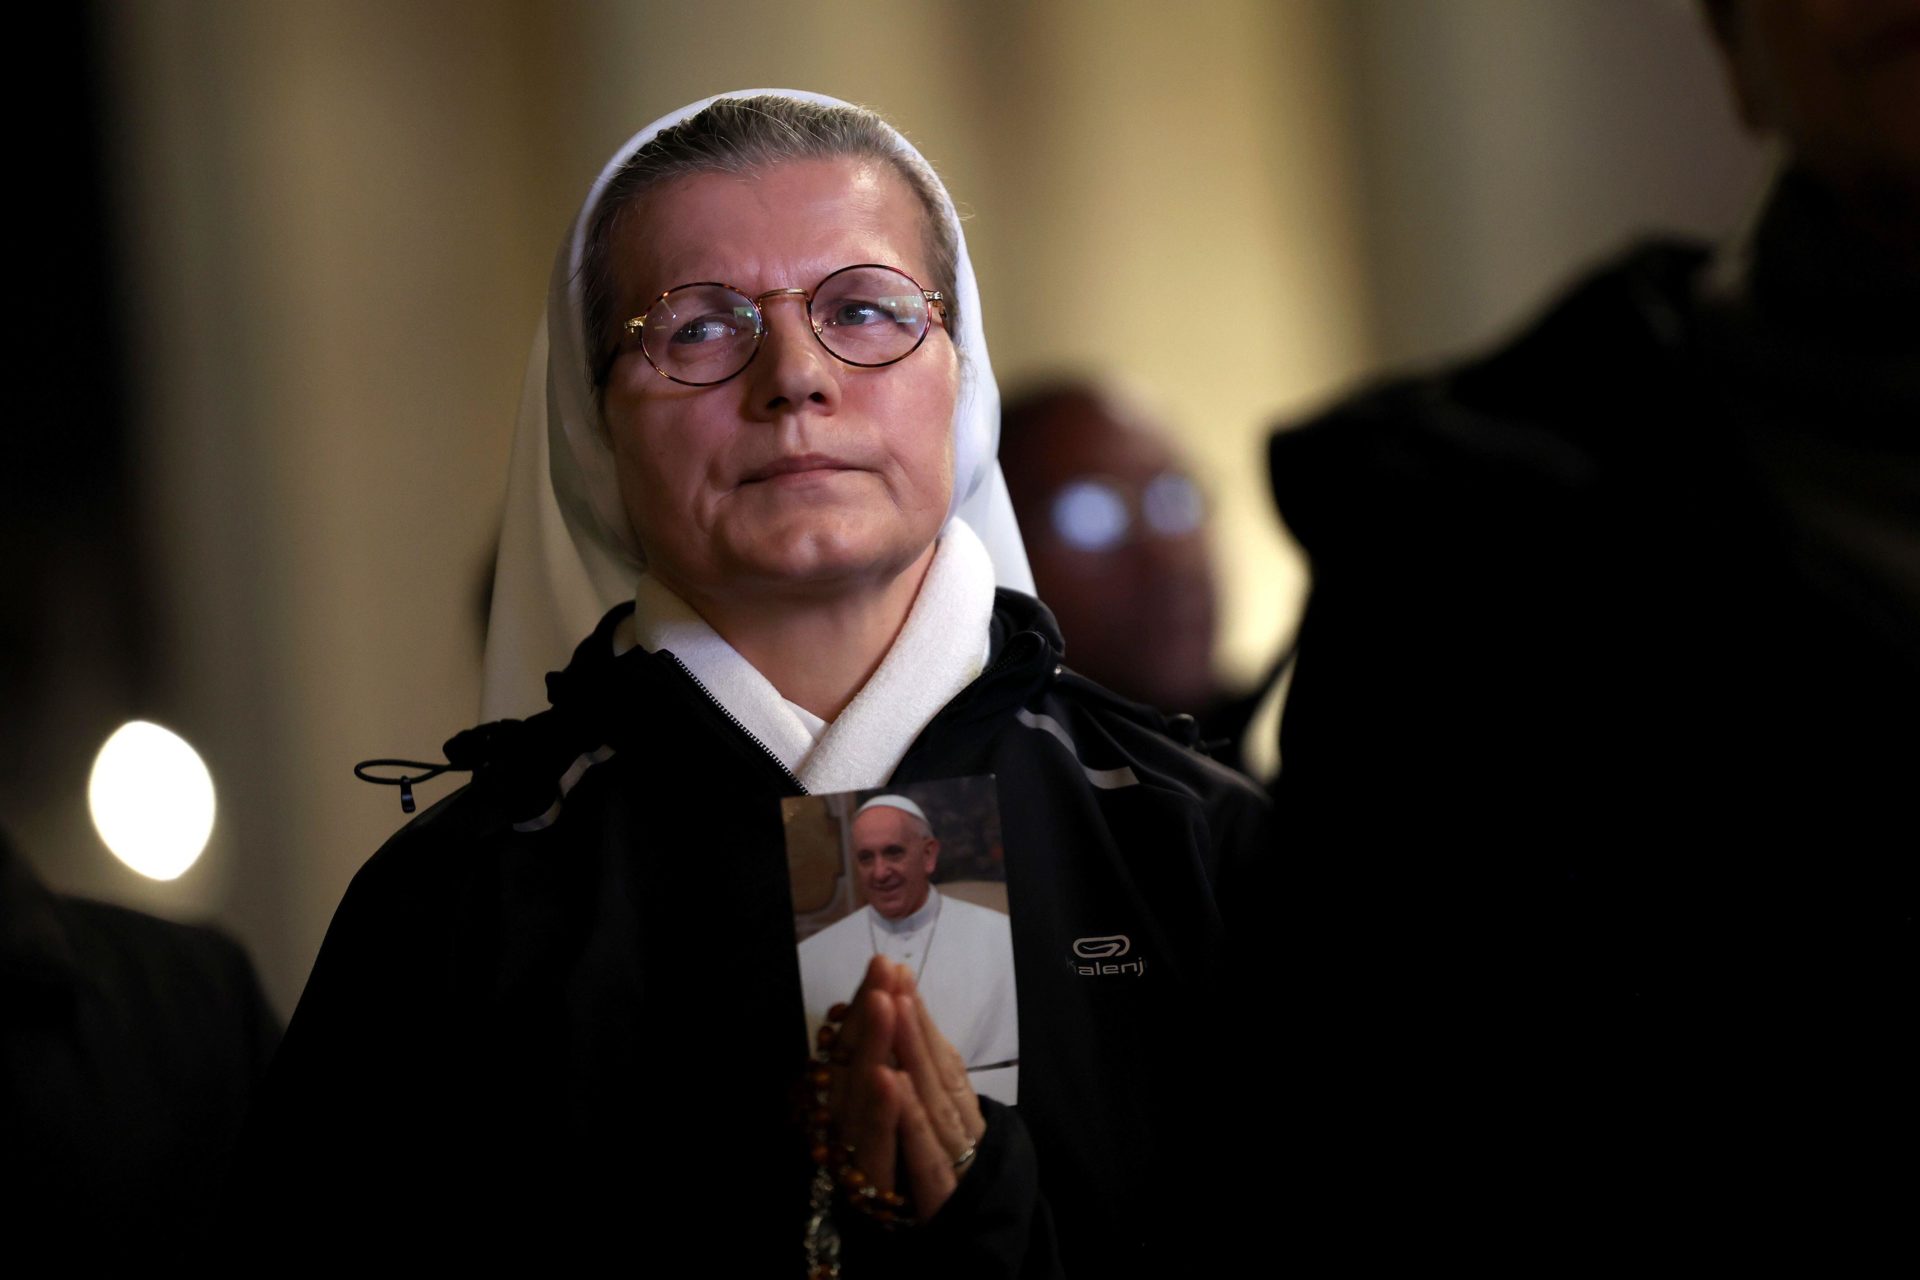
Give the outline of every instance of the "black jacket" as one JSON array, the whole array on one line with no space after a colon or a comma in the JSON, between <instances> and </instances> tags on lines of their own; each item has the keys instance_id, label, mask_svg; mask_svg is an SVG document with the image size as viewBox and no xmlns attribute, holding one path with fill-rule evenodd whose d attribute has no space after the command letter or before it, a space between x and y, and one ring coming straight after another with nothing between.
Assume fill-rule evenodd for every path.
<instances>
[{"instance_id":1,"label":"black jacket","mask_svg":"<svg viewBox=\"0 0 1920 1280\"><path fill-rule=\"evenodd\" d=\"M808 1166L791 1096L806 1049L778 802L798 786L666 654L611 655L610 634L626 609L612 612L550 684L553 708L526 722L486 726L449 743L449 758L477 765L474 782L407 826L357 875L332 925L253 1124L246 1190L256 1224L280 1220L331 1247L389 1238L424 1254L591 1256L610 1245L630 1253L644 1274L686 1257L731 1275L798 1274ZM893 775L896 783L990 773L998 778L1020 999L1021 1106L993 1109L980 1163L932 1225L905 1238L853 1240L849 1274L1050 1275L1060 1262L1089 1275L1170 1267L1236 1217L1213 1209L1222 1152L1236 1149L1214 1118L1230 1099L1217 1082L1252 891L1266 857L1265 800L1239 777L1170 740L1159 717L1062 670L1053 619L1030 597L998 594L988 670L930 723ZM1144 973L1097 978L1075 972L1074 940L1127 933Z\"/></svg>"}]
</instances>

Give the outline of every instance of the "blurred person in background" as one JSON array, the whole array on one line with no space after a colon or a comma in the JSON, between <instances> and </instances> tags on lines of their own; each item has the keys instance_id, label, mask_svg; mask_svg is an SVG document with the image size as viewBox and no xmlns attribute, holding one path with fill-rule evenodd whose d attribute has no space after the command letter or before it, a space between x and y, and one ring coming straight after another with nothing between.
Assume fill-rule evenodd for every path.
<instances>
[{"instance_id":1,"label":"blurred person in background","mask_svg":"<svg viewBox=\"0 0 1920 1280\"><path fill-rule=\"evenodd\" d=\"M1906 0L1724 0L1704 6L1744 121L1779 142L1781 169L1753 223L1721 245L1649 242L1598 268L1505 347L1460 365L1379 385L1271 441L1274 492L1314 569L1275 789L1300 892L1292 900L1321 1083L1363 1120L1319 1133L1318 1151L1377 1193L1433 1213L1450 1230L1512 1232L1513 1223L1704 1224L1742 1203L1771 1230L1811 1221L1833 1196L1869 1220L1892 1192L1866 1159L1902 1133L1916 987L1914 789L1920 773L1920 4ZM1458 1182L1462 1151L1490 1177ZM1389 1176L1373 1140L1395 1152Z\"/></svg>"},{"instance_id":2,"label":"blurred person in background","mask_svg":"<svg viewBox=\"0 0 1920 1280\"><path fill-rule=\"evenodd\" d=\"M1205 495L1176 449L1171 432L1118 394L1091 381L1071 380L1043 385L1009 398L1002 408L1001 461L1029 551L1037 593L1060 624L1068 666L1116 692L1170 713L1192 715L1210 754L1235 767L1241 765L1240 740L1256 700L1228 693L1213 666L1218 598Z\"/></svg>"}]
</instances>

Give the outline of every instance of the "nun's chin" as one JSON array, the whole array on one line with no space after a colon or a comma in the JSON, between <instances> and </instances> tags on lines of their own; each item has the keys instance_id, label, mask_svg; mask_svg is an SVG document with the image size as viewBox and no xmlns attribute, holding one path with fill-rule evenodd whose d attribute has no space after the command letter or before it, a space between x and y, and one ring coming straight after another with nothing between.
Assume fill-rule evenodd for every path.
<instances>
[{"instance_id":1,"label":"nun's chin","mask_svg":"<svg viewBox=\"0 0 1920 1280\"><path fill-rule=\"evenodd\" d=\"M834 496L857 498L871 478L849 477L812 485L793 485L786 493L748 494L704 531L684 530L647 539L649 570L690 598L727 598L738 601L763 594L769 601L796 596L860 594L883 588L926 559L945 522L946 502L906 511L887 501L833 501Z\"/></svg>"}]
</instances>

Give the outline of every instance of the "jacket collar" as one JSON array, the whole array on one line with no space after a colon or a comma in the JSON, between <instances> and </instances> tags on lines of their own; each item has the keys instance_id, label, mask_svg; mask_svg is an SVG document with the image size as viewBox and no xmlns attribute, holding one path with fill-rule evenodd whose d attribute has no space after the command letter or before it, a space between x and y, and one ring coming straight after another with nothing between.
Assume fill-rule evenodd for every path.
<instances>
[{"instance_id":1,"label":"jacket collar","mask_svg":"<svg viewBox=\"0 0 1920 1280\"><path fill-rule=\"evenodd\" d=\"M612 608L577 647L566 669L546 675L550 709L523 721L494 721L463 732L444 745L447 758L456 768L474 770L477 787L514 820L540 813L552 803L554 783L578 758L608 746L622 752L688 731L691 724L734 742L748 767L766 767L769 779L797 792L797 780L752 740L669 656L635 648L615 654L616 633L635 607L630 600ZM986 670L938 713L907 752L895 774L918 772L910 767L934 733L968 738L989 733L1004 713L1027 702L1055 678L1062 655L1062 638L1051 612L1034 597L1002 588L996 589Z\"/></svg>"}]
</instances>

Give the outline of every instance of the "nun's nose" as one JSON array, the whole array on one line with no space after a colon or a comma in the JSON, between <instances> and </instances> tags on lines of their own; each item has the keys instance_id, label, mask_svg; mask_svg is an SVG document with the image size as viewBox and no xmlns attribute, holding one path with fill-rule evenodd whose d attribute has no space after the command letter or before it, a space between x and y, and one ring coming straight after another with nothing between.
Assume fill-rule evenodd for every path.
<instances>
[{"instance_id":1,"label":"nun's nose","mask_svg":"<svg viewBox=\"0 0 1920 1280\"><path fill-rule=\"evenodd\" d=\"M835 412L839 403L840 363L824 348L812 326L806 297L797 290L790 296L767 298L762 304L767 329L759 352L745 372L749 416L767 420L802 411Z\"/></svg>"}]
</instances>

